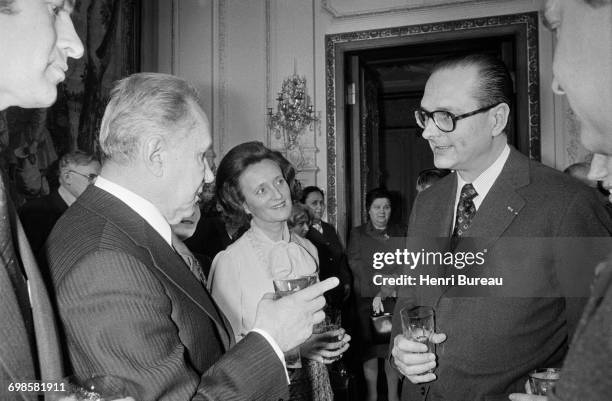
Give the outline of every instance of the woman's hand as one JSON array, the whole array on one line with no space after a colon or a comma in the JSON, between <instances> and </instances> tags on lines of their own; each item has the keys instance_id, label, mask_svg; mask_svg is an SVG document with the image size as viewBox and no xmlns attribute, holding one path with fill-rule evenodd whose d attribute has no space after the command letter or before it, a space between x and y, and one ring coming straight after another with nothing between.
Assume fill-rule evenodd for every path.
<instances>
[{"instance_id":1,"label":"woman's hand","mask_svg":"<svg viewBox=\"0 0 612 401\"><path fill-rule=\"evenodd\" d=\"M313 335L301 345L300 352L303 357L326 364L330 364L339 358L349 347L351 336L345 332L345 330L341 328L341 329Z\"/></svg>"},{"instance_id":2,"label":"woman's hand","mask_svg":"<svg viewBox=\"0 0 612 401\"><path fill-rule=\"evenodd\" d=\"M374 312L374 314L380 314L384 312L384 308L380 292L373 298L372 304L372 308Z\"/></svg>"}]
</instances>

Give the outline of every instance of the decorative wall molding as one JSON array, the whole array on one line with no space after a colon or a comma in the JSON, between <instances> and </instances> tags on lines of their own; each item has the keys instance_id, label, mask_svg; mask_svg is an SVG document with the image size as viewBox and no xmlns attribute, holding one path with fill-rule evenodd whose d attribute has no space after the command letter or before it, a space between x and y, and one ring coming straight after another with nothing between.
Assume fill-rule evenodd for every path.
<instances>
[{"instance_id":1,"label":"decorative wall molding","mask_svg":"<svg viewBox=\"0 0 612 401\"><path fill-rule=\"evenodd\" d=\"M214 2L213 16L215 43L216 48L214 50L217 60L213 69L213 82L217 82L217 87L213 94L213 113L214 117L213 138L217 139L218 146L218 150L217 154L220 156L224 154L224 139L226 135L227 119L227 74L226 70L227 32L227 5L226 0L219 0Z\"/></svg>"},{"instance_id":2,"label":"decorative wall molding","mask_svg":"<svg viewBox=\"0 0 612 401\"><path fill-rule=\"evenodd\" d=\"M337 189L336 173L337 169L336 104L336 68L342 68L335 64L343 60L336 60L337 47L348 42L358 42L368 40L386 40L390 39L429 34L444 33L513 25L523 25L526 34L527 44L527 87L529 126L528 140L529 144L529 154L532 159L540 160L540 118L538 40L538 12L533 12L525 13L441 22L343 33L326 35L325 43L326 67L326 120L327 142L327 183L328 221L333 225L337 225ZM330 4L330 0L322 0L322 3Z\"/></svg>"},{"instance_id":3,"label":"decorative wall molding","mask_svg":"<svg viewBox=\"0 0 612 401\"><path fill-rule=\"evenodd\" d=\"M564 131L566 134L567 141L566 146L566 162L567 166L580 162L589 162L592 158L592 153L585 149L580 140L580 123L575 114L569 105L565 103L564 112L565 110L564 127Z\"/></svg>"},{"instance_id":4,"label":"decorative wall molding","mask_svg":"<svg viewBox=\"0 0 612 401\"><path fill-rule=\"evenodd\" d=\"M459 5L478 4L483 5L501 2L505 0L380 0L376 1L366 0L321 0L321 8L331 15L334 19L342 19L366 17L397 13L407 12L416 10L437 8L452 7Z\"/></svg>"},{"instance_id":5,"label":"decorative wall molding","mask_svg":"<svg viewBox=\"0 0 612 401\"><path fill-rule=\"evenodd\" d=\"M272 104L271 79L271 0L265 0L265 31L266 29L265 36L266 76L265 101L266 107ZM266 132L266 146L271 147L271 140L270 131L267 126L267 120L264 118L264 132Z\"/></svg>"}]
</instances>

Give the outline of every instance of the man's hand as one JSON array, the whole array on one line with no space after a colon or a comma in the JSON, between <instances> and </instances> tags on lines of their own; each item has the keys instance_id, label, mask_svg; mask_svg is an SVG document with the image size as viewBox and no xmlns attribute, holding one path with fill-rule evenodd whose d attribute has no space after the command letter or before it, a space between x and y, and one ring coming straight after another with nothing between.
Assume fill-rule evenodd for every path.
<instances>
[{"instance_id":1,"label":"man's hand","mask_svg":"<svg viewBox=\"0 0 612 401\"><path fill-rule=\"evenodd\" d=\"M427 345L417 342L409 340L401 334L394 337L394 345L392 351L393 361L397 369L414 384L429 382L436 379L436 374L427 371L434 369L437 366L436 361L436 356L432 353L428 353ZM437 333L432 336L431 342L438 344L446 340L446 335L442 333Z\"/></svg>"},{"instance_id":2,"label":"man's hand","mask_svg":"<svg viewBox=\"0 0 612 401\"><path fill-rule=\"evenodd\" d=\"M528 379L524 386L526 394L520 393L516 393L510 394L509 399L513 401L547 401L548 399L546 396L532 395L531 386Z\"/></svg>"},{"instance_id":3,"label":"man's hand","mask_svg":"<svg viewBox=\"0 0 612 401\"><path fill-rule=\"evenodd\" d=\"M322 309L325 305L323 294L327 291L336 287L340 281L336 278L332 277L290 295L274 300L274 295L270 293L264 295L258 305L255 319L254 327L265 331L272 336L283 352L290 350L301 344L311 336L314 324L324 321L325 315Z\"/></svg>"}]
</instances>

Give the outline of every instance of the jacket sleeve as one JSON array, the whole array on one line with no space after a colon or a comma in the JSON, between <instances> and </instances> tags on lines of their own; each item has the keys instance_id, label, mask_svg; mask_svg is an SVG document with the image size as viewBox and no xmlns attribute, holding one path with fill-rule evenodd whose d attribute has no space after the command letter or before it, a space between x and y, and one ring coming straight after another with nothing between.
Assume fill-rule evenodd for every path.
<instances>
[{"instance_id":1,"label":"jacket sleeve","mask_svg":"<svg viewBox=\"0 0 612 401\"><path fill-rule=\"evenodd\" d=\"M139 385L141 400L266 400L286 397L288 392L282 363L264 338L254 332L211 365L207 371L199 374L193 365L172 316L173 306L162 285L147 266L131 255L109 251L98 251L83 258L56 284L59 310L65 329L71 362L77 375L110 374L127 379ZM207 339L202 339L202 347L207 347Z\"/></svg>"}]
</instances>

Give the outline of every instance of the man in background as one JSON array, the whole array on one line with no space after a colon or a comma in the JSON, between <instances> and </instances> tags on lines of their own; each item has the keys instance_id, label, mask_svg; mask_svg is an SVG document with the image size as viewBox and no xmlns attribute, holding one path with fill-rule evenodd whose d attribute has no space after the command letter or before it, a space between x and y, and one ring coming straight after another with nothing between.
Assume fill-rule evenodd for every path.
<instances>
[{"instance_id":1,"label":"man in background","mask_svg":"<svg viewBox=\"0 0 612 401\"><path fill-rule=\"evenodd\" d=\"M32 383L35 379L47 382L57 382L64 374L61 364L61 353L51 303L22 227L7 193L6 180L1 176L0 183L0 399L9 401L16 400L39 400L38 393L10 391L9 383ZM48 107L57 100L57 83L64 81L68 58L80 58L83 53L83 46L74 29L71 19L72 1L45 2L38 0L0 0L0 53L2 57L0 64L0 111L12 106L28 108Z\"/></svg>"},{"instance_id":2,"label":"man in background","mask_svg":"<svg viewBox=\"0 0 612 401\"><path fill-rule=\"evenodd\" d=\"M581 124L581 141L586 149L595 153L591 165L589 179L602 181L604 188L612 190L612 45L612 0L548 0L545 10L545 22L556 35L557 39L553 68L554 75L553 90L556 94L565 95ZM610 335L612 331L612 257L596 267L591 295L578 326L562 369L561 379L548 399L556 401L598 401L612 399L612 343ZM520 394L514 394L509 398L516 401L546 401L546 397Z\"/></svg>"},{"instance_id":3,"label":"man in background","mask_svg":"<svg viewBox=\"0 0 612 401\"><path fill-rule=\"evenodd\" d=\"M94 182L100 170L100 164L94 155L79 151L73 151L61 157L59 163L59 187L55 189L48 195L28 201L20 208L19 213L27 237L34 253L37 257L40 265L41 250L47 238L56 222L67 209L85 190L88 186Z\"/></svg>"}]
</instances>

